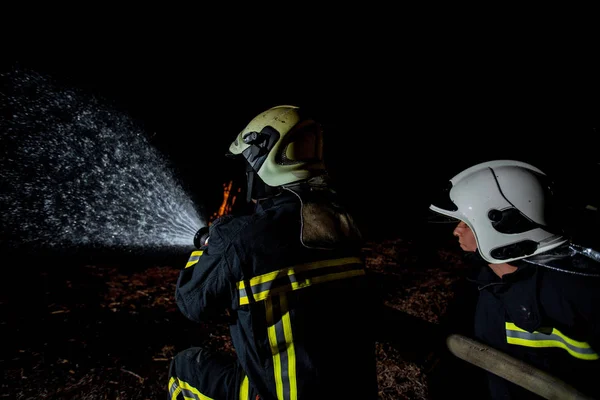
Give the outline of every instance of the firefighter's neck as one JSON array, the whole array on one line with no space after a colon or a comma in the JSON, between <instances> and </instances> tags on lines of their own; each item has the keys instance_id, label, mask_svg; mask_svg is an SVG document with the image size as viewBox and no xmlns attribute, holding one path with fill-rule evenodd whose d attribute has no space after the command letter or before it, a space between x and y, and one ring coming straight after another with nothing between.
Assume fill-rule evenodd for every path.
<instances>
[{"instance_id":1,"label":"firefighter's neck","mask_svg":"<svg viewBox=\"0 0 600 400\"><path fill-rule=\"evenodd\" d=\"M501 263L503 264L488 264L489 266L498 277L502 278L504 274L509 274L515 272L518 268L514 266L506 263Z\"/></svg>"}]
</instances>

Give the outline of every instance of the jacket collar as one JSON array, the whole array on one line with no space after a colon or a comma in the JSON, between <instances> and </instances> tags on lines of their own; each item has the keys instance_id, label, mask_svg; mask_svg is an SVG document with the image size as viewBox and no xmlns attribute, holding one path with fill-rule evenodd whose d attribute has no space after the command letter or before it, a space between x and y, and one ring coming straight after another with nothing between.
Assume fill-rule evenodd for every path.
<instances>
[{"instance_id":1,"label":"jacket collar","mask_svg":"<svg viewBox=\"0 0 600 400\"><path fill-rule=\"evenodd\" d=\"M275 196L259 201L256 206L255 212L262 212L277 206L287 203L298 202L298 198L292 193L287 191L284 191L279 194Z\"/></svg>"},{"instance_id":2,"label":"jacket collar","mask_svg":"<svg viewBox=\"0 0 600 400\"><path fill-rule=\"evenodd\" d=\"M489 292L503 303L509 322L513 322L517 326L530 332L536 330L542 324L542 318L538 302L538 270L536 266L530 266L524 263L516 262L511 264L516 266L517 270L500 278L486 265L482 267L475 281L478 285L478 290Z\"/></svg>"}]
</instances>

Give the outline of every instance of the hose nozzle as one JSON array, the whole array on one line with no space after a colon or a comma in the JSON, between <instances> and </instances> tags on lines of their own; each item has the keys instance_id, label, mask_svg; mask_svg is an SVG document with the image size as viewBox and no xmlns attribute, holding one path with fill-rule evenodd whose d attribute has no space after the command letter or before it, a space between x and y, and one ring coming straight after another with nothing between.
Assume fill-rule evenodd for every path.
<instances>
[{"instance_id":1,"label":"hose nozzle","mask_svg":"<svg viewBox=\"0 0 600 400\"><path fill-rule=\"evenodd\" d=\"M197 231L194 237L193 243L196 248L200 249L206 246L208 241L208 238L209 230L208 226L204 226Z\"/></svg>"}]
</instances>

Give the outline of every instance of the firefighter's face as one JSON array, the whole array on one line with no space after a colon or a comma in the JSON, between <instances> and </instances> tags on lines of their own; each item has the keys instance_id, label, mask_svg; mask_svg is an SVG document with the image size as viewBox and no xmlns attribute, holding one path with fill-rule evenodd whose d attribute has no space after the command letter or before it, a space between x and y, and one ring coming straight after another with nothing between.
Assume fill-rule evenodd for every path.
<instances>
[{"instance_id":1,"label":"firefighter's face","mask_svg":"<svg viewBox=\"0 0 600 400\"><path fill-rule=\"evenodd\" d=\"M477 245L474 233L472 231L465 223L461 221L456 227L453 232L453 235L457 237L459 242L460 247L465 251L471 252L475 252L477 249Z\"/></svg>"}]
</instances>

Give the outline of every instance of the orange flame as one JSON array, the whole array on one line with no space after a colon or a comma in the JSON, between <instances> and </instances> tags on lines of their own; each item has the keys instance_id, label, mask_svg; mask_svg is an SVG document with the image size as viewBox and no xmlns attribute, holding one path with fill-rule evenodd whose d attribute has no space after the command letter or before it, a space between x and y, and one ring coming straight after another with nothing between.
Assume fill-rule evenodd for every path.
<instances>
[{"instance_id":1,"label":"orange flame","mask_svg":"<svg viewBox=\"0 0 600 400\"><path fill-rule=\"evenodd\" d=\"M229 181L229 184L223 184L223 200L217 212L213 213L210 219L211 222L217 218L231 213L233 204L234 204L237 196L235 195L231 195L232 189L233 181ZM239 187L237 191L238 193L242 190Z\"/></svg>"}]
</instances>

